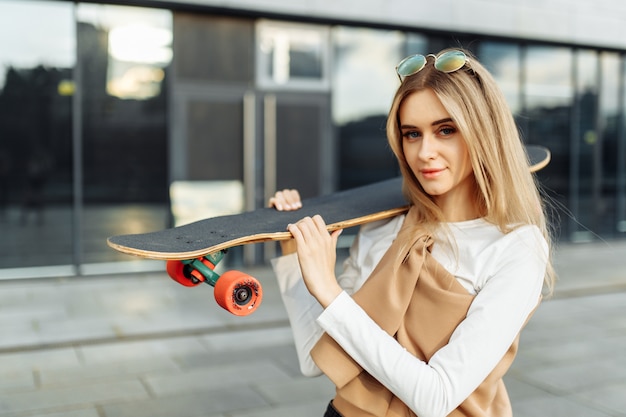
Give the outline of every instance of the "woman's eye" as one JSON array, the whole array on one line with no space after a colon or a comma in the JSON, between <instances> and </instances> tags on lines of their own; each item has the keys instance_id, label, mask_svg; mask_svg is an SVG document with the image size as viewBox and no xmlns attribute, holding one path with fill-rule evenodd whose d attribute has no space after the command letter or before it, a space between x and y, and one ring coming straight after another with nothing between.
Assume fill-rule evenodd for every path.
<instances>
[{"instance_id":1,"label":"woman's eye","mask_svg":"<svg viewBox=\"0 0 626 417\"><path fill-rule=\"evenodd\" d=\"M422 136L420 134L420 133L416 131L407 131L403 133L403 136L407 139L417 139Z\"/></svg>"},{"instance_id":2,"label":"woman's eye","mask_svg":"<svg viewBox=\"0 0 626 417\"><path fill-rule=\"evenodd\" d=\"M440 129L440 133L445 136L448 136L454 134L456 131L456 129L452 127L443 127Z\"/></svg>"}]
</instances>

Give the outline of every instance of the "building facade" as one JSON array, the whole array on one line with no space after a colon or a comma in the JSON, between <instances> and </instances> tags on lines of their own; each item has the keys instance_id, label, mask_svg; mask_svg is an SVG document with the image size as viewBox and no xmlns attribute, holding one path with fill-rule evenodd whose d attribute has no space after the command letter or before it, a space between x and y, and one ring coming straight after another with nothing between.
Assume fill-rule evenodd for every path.
<instances>
[{"instance_id":1,"label":"building facade","mask_svg":"<svg viewBox=\"0 0 626 417\"><path fill-rule=\"evenodd\" d=\"M626 6L621 1L551 0L446 0L435 2L400 0L333 1L225 0L76 2L43 0L0 0L0 277L56 276L139 270L163 266L129 258L106 247L108 235L154 231L175 224L173 184L201 184L208 189L224 181L240 184L244 210L260 207L277 188L298 187L306 197L369 183L400 174L384 139L386 114L398 82L394 66L410 53L429 53L453 46L469 48L491 70L506 96L526 143L546 145L553 151L552 163L538 175L554 208L551 219L558 238L565 241L626 238L626 26ZM263 262L259 247L243 254L245 262ZM214 207L222 204L219 197L206 197Z\"/></svg>"}]
</instances>

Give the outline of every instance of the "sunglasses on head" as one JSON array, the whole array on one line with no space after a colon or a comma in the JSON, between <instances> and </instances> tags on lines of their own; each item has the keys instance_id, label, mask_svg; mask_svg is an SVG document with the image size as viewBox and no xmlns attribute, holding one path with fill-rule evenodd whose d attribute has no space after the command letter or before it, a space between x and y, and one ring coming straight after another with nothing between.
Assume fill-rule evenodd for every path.
<instances>
[{"instance_id":1,"label":"sunglasses on head","mask_svg":"<svg viewBox=\"0 0 626 417\"><path fill-rule=\"evenodd\" d=\"M450 73L462 69L469 60L464 52L457 50L445 51L439 55L430 54L426 56L419 54L412 55L405 58L396 66L396 71L399 77L400 81L407 77L415 74L422 70L426 65L428 57L434 57L434 68L445 73Z\"/></svg>"}]
</instances>

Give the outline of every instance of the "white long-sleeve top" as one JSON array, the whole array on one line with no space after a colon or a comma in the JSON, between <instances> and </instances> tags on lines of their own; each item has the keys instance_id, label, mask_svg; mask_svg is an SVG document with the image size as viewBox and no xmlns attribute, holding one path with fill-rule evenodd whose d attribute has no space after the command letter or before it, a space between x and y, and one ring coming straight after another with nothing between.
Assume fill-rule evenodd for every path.
<instances>
[{"instance_id":1,"label":"white long-sleeve top","mask_svg":"<svg viewBox=\"0 0 626 417\"><path fill-rule=\"evenodd\" d=\"M350 296L361 287L391 244L401 227L404 216L365 225L355 239L338 281L344 291L324 310L304 286L296 254L273 259L273 265L293 332L301 370L306 376L318 376L321 372L311 358L310 351L325 331L356 361L420 417L446 416L469 396L495 367L514 341L530 314L539 303L548 256L548 245L536 226L522 226L507 234L500 232L497 227L481 219L447 224L450 232L436 234L432 254L439 263L451 273L470 294L476 295L465 318L454 331L448 344L435 353L427 364L410 354L392 337L382 330Z\"/></svg>"}]
</instances>

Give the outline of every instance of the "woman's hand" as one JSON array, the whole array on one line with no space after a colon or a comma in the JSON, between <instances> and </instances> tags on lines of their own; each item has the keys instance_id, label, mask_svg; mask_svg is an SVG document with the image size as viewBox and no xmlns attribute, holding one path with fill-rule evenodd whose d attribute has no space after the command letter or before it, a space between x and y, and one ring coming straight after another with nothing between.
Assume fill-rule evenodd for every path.
<instances>
[{"instance_id":1,"label":"woman's hand","mask_svg":"<svg viewBox=\"0 0 626 417\"><path fill-rule=\"evenodd\" d=\"M328 232L324 221L321 216L317 215L312 218L306 217L295 224L288 225L288 229L294 237L299 261L305 284L310 293L316 298L321 305L325 308L343 291L337 282L335 274L336 252L337 241L341 231Z\"/></svg>"},{"instance_id":2,"label":"woman's hand","mask_svg":"<svg viewBox=\"0 0 626 417\"><path fill-rule=\"evenodd\" d=\"M302 205L301 198L299 192L295 189L286 189L281 191L277 191L274 196L269 199L268 203L268 207L275 207L279 211L289 211L301 209Z\"/></svg>"},{"instance_id":3,"label":"woman's hand","mask_svg":"<svg viewBox=\"0 0 626 417\"><path fill-rule=\"evenodd\" d=\"M300 209L302 206L301 198L299 192L295 189L286 189L281 191L277 191L268 201L268 207L273 207L280 211L291 211ZM287 255L296 252L296 248L295 241L292 239L280 241L281 251L283 255Z\"/></svg>"}]
</instances>

